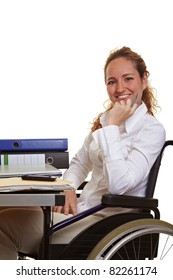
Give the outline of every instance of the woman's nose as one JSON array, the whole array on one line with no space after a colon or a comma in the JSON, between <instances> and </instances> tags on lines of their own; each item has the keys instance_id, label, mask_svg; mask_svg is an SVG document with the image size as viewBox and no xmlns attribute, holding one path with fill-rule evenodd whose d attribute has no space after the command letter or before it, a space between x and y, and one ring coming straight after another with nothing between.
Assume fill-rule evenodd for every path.
<instances>
[{"instance_id":1,"label":"woman's nose","mask_svg":"<svg viewBox=\"0 0 173 280\"><path fill-rule=\"evenodd\" d=\"M123 84L123 82L118 82L117 85L116 91L119 92L123 92L125 88Z\"/></svg>"}]
</instances>

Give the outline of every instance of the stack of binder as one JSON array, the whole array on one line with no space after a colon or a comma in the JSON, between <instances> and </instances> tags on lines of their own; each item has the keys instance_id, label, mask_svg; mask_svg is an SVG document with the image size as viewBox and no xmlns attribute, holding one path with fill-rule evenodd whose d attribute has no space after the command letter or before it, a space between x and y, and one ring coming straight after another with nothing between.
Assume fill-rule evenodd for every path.
<instances>
[{"instance_id":1,"label":"stack of binder","mask_svg":"<svg viewBox=\"0 0 173 280\"><path fill-rule=\"evenodd\" d=\"M0 165L10 165L8 166L17 165L39 165L45 163L49 164L59 169L68 168L69 164L68 142L68 138L48 138L46 139L6 139L0 140Z\"/></svg>"}]
</instances>

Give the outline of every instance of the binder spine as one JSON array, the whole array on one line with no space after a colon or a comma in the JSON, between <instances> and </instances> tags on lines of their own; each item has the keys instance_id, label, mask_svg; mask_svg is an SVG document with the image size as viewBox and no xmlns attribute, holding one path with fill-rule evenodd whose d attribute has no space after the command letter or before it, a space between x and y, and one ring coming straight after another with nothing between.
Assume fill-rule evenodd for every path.
<instances>
[{"instance_id":1,"label":"binder spine","mask_svg":"<svg viewBox=\"0 0 173 280\"><path fill-rule=\"evenodd\" d=\"M67 138L55 138L53 139L8 139L0 140L0 151L25 151L67 151L68 149L68 142Z\"/></svg>"},{"instance_id":2,"label":"binder spine","mask_svg":"<svg viewBox=\"0 0 173 280\"><path fill-rule=\"evenodd\" d=\"M2 153L1 151L0 158L0 165L7 165L11 166L22 165L34 165L47 163L57 168L58 169L65 169L69 167L69 153L67 152L57 152L59 151L47 152L41 151L36 153L32 152L33 153L27 152L29 153L20 151L19 153L6 153L8 152Z\"/></svg>"}]
</instances>

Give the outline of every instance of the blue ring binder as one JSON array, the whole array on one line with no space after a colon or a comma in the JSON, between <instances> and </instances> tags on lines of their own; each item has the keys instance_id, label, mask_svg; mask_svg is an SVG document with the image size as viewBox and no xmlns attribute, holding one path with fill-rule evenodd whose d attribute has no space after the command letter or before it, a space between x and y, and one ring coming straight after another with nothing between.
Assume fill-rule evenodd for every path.
<instances>
[{"instance_id":1,"label":"blue ring binder","mask_svg":"<svg viewBox=\"0 0 173 280\"><path fill-rule=\"evenodd\" d=\"M49 138L47 139L1 139L0 142L0 151L36 151L34 150L40 151L38 150L47 151L67 151L68 149L68 142L67 138Z\"/></svg>"}]
</instances>

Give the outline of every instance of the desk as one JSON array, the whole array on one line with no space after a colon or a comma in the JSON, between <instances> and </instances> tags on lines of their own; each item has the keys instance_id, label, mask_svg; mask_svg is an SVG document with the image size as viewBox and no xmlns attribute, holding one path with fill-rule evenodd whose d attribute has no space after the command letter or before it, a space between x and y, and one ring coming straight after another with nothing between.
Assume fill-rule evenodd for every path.
<instances>
[{"instance_id":1,"label":"desk","mask_svg":"<svg viewBox=\"0 0 173 280\"><path fill-rule=\"evenodd\" d=\"M44 214L44 218L43 239L43 259L49 259L49 244L50 226L51 210L51 206L53 206L58 205L63 206L65 201L64 193L62 192L49 192L37 191L32 191L15 192L0 193L0 206L40 206L42 209ZM62 185L62 189L63 191L63 187Z\"/></svg>"}]
</instances>

